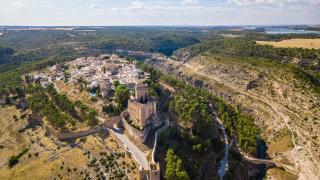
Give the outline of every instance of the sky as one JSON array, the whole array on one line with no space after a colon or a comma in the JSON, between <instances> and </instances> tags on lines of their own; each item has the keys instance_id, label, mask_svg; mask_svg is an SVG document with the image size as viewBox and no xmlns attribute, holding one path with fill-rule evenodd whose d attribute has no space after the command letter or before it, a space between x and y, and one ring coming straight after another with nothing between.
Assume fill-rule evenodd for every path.
<instances>
[{"instance_id":1,"label":"sky","mask_svg":"<svg viewBox=\"0 0 320 180\"><path fill-rule=\"evenodd\" d=\"M0 25L20 25L43 26L91 26L136 25L201 25L205 26L226 25L275 25L298 24L320 24L320 0L0 0Z\"/></svg>"}]
</instances>

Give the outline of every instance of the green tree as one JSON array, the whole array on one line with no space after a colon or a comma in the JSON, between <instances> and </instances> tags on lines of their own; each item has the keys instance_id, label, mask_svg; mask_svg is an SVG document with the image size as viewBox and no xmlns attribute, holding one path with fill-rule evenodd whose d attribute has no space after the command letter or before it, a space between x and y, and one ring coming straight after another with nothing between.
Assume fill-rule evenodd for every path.
<instances>
[{"instance_id":1,"label":"green tree","mask_svg":"<svg viewBox=\"0 0 320 180\"><path fill-rule=\"evenodd\" d=\"M117 80L113 81L113 84L116 89L120 84L121 83Z\"/></svg>"},{"instance_id":2,"label":"green tree","mask_svg":"<svg viewBox=\"0 0 320 180\"><path fill-rule=\"evenodd\" d=\"M188 180L190 179L186 171L183 166L183 163L179 156L178 156L174 153L173 149L168 149L167 152L165 160L166 164L165 171L165 176L164 174L165 179L170 180Z\"/></svg>"},{"instance_id":3,"label":"green tree","mask_svg":"<svg viewBox=\"0 0 320 180\"><path fill-rule=\"evenodd\" d=\"M18 97L22 97L25 96L25 93L23 89L19 87L17 87L16 86L15 91L18 96Z\"/></svg>"},{"instance_id":4,"label":"green tree","mask_svg":"<svg viewBox=\"0 0 320 180\"><path fill-rule=\"evenodd\" d=\"M11 104L11 100L10 97L6 96L5 99L6 104L9 105Z\"/></svg>"},{"instance_id":5,"label":"green tree","mask_svg":"<svg viewBox=\"0 0 320 180\"><path fill-rule=\"evenodd\" d=\"M19 163L19 158L25 154L25 153L29 151L29 149L24 149L24 150L20 152L17 156L13 155L9 158L8 162L8 166L11 168L18 163Z\"/></svg>"},{"instance_id":6,"label":"green tree","mask_svg":"<svg viewBox=\"0 0 320 180\"><path fill-rule=\"evenodd\" d=\"M193 145L192 148L195 152L200 153L202 152L202 144L196 144L198 145Z\"/></svg>"},{"instance_id":7,"label":"green tree","mask_svg":"<svg viewBox=\"0 0 320 180\"><path fill-rule=\"evenodd\" d=\"M122 108L127 107L128 100L130 97L130 92L128 88L124 85L119 85L116 90L115 95L115 101L117 104L119 108L120 109L124 109Z\"/></svg>"},{"instance_id":8,"label":"green tree","mask_svg":"<svg viewBox=\"0 0 320 180\"><path fill-rule=\"evenodd\" d=\"M112 104L107 105L103 106L102 110L104 110L102 111L108 114L108 115L113 116L118 115L120 113L117 107L116 107Z\"/></svg>"},{"instance_id":9,"label":"green tree","mask_svg":"<svg viewBox=\"0 0 320 180\"><path fill-rule=\"evenodd\" d=\"M96 117L97 116L97 112L95 110L91 109L90 109L87 115L87 119L89 127L90 126L94 126L98 124L98 121Z\"/></svg>"},{"instance_id":10,"label":"green tree","mask_svg":"<svg viewBox=\"0 0 320 180\"><path fill-rule=\"evenodd\" d=\"M10 157L8 161L8 166L11 168L16 164L19 162L19 158L16 156L14 155Z\"/></svg>"}]
</instances>

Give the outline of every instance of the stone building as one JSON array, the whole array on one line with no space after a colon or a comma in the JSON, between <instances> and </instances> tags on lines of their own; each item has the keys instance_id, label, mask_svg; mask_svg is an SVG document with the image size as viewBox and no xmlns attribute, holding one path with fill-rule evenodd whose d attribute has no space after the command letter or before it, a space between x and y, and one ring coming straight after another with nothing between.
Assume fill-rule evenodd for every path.
<instances>
[{"instance_id":1,"label":"stone building","mask_svg":"<svg viewBox=\"0 0 320 180\"><path fill-rule=\"evenodd\" d=\"M111 83L109 78L103 78L99 80L99 85L101 93L102 98L106 98L110 96L112 92L112 83Z\"/></svg>"},{"instance_id":2,"label":"stone building","mask_svg":"<svg viewBox=\"0 0 320 180\"><path fill-rule=\"evenodd\" d=\"M133 122L133 124L137 125L141 128L145 127L146 125L150 123L151 116L156 116L157 107L156 106L156 102L152 98L148 96L148 87L146 84L138 83L135 88L135 95L134 99L129 100L128 103L128 112L130 116L130 118Z\"/></svg>"},{"instance_id":3,"label":"stone building","mask_svg":"<svg viewBox=\"0 0 320 180\"><path fill-rule=\"evenodd\" d=\"M112 75L114 75L118 73L119 71L119 66L118 64L110 63L107 63L103 64L100 71L104 74L109 73Z\"/></svg>"}]
</instances>

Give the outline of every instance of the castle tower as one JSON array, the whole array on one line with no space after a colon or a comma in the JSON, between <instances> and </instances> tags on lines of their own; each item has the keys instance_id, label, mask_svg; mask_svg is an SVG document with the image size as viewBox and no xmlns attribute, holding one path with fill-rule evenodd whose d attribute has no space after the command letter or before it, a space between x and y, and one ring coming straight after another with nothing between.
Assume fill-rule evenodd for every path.
<instances>
[{"instance_id":1,"label":"castle tower","mask_svg":"<svg viewBox=\"0 0 320 180\"><path fill-rule=\"evenodd\" d=\"M148 99L148 86L146 84L140 83L136 85L135 90L135 100L141 103L147 103Z\"/></svg>"},{"instance_id":2,"label":"castle tower","mask_svg":"<svg viewBox=\"0 0 320 180\"><path fill-rule=\"evenodd\" d=\"M156 108L156 103L153 99L148 97L148 88L147 84L139 83L137 83L135 89L135 95L134 99L129 100L128 103L128 111L134 123L139 126L142 127L146 126L149 122L151 116L156 114L157 109Z\"/></svg>"}]
</instances>

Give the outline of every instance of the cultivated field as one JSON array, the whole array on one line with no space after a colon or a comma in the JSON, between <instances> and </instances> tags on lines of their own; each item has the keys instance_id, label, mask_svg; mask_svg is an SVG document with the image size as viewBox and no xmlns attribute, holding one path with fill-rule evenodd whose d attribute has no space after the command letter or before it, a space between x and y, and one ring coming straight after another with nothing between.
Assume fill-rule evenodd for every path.
<instances>
[{"instance_id":1,"label":"cultivated field","mask_svg":"<svg viewBox=\"0 0 320 180\"><path fill-rule=\"evenodd\" d=\"M270 41L255 41L259 44L266 45L271 45L275 47L279 47L296 48L303 48L312 49L312 48L316 49L320 49L320 39L289 39L287 40L283 40L278 42Z\"/></svg>"}]
</instances>

